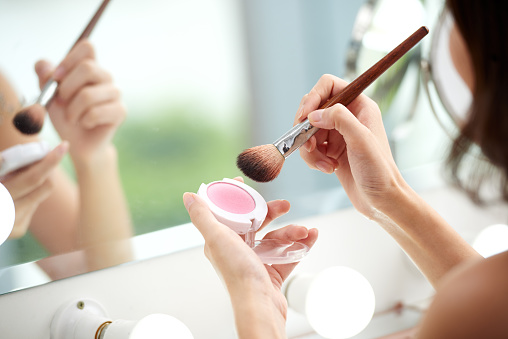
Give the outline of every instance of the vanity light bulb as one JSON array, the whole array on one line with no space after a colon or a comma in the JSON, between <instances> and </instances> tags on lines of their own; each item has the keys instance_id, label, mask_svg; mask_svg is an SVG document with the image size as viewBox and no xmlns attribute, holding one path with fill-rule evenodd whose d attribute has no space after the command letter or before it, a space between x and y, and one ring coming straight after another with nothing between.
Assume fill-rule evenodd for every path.
<instances>
[{"instance_id":1,"label":"vanity light bulb","mask_svg":"<svg viewBox=\"0 0 508 339\"><path fill-rule=\"evenodd\" d=\"M6 188L0 182L0 245L4 243L7 239L11 233L14 225L15 217L15 209L13 200L10 194Z\"/></svg>"},{"instance_id":2,"label":"vanity light bulb","mask_svg":"<svg viewBox=\"0 0 508 339\"><path fill-rule=\"evenodd\" d=\"M472 245L474 249L484 257L488 257L508 250L508 225L502 224L496 224L487 227L481 231L475 239Z\"/></svg>"},{"instance_id":3,"label":"vanity light bulb","mask_svg":"<svg viewBox=\"0 0 508 339\"><path fill-rule=\"evenodd\" d=\"M194 338L188 327L182 322L176 318L166 314L151 314L138 321L115 320L104 329L103 339L173 339L192 339Z\"/></svg>"},{"instance_id":4,"label":"vanity light bulb","mask_svg":"<svg viewBox=\"0 0 508 339\"><path fill-rule=\"evenodd\" d=\"M336 266L325 269L315 276L295 276L289 283L286 293L289 306L299 312L305 314L310 325L319 335L325 338L342 339L350 338L363 331L370 322L373 316L375 307L375 296L372 287L365 277L358 272L348 267Z\"/></svg>"},{"instance_id":5,"label":"vanity light bulb","mask_svg":"<svg viewBox=\"0 0 508 339\"><path fill-rule=\"evenodd\" d=\"M193 339L193 335L185 324L174 317L163 314L152 314L139 321L133 330L129 339L144 339L148 338L159 339L169 339L173 338L186 339Z\"/></svg>"}]
</instances>

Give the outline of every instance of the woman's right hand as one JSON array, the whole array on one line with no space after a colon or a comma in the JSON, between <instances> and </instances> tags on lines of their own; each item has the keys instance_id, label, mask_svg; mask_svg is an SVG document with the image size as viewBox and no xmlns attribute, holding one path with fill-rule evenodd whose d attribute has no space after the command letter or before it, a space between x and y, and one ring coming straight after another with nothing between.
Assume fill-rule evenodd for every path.
<instances>
[{"instance_id":1,"label":"woman's right hand","mask_svg":"<svg viewBox=\"0 0 508 339\"><path fill-rule=\"evenodd\" d=\"M310 167L326 173L335 173L356 209L369 218L373 218L377 210L383 211L385 208L389 208L393 198L400 194L400 188L406 185L393 159L383 124L380 110L375 102L362 93L348 107L338 104L324 110L317 110L321 105L334 95L344 89L348 83L340 78L330 75L323 75L310 92L304 96L300 104L295 123L301 122L307 118L312 125L321 129L300 149L301 156Z\"/></svg>"},{"instance_id":2,"label":"woman's right hand","mask_svg":"<svg viewBox=\"0 0 508 339\"><path fill-rule=\"evenodd\" d=\"M62 159L68 148L68 142L63 142L55 148L39 161L7 174L0 178L0 182L5 186L11 195L15 206L15 221L14 226L9 238L20 238L26 233L31 224L32 217L40 204L50 195L52 188L51 175Z\"/></svg>"}]
</instances>

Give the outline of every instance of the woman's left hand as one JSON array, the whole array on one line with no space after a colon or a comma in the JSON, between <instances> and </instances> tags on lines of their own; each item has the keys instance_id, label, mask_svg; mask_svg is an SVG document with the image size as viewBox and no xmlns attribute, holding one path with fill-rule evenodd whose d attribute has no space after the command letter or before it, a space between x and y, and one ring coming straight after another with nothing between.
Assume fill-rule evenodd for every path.
<instances>
[{"instance_id":1,"label":"woman's left hand","mask_svg":"<svg viewBox=\"0 0 508 339\"><path fill-rule=\"evenodd\" d=\"M122 123L126 115L126 109L121 100L120 90L113 84L111 75L97 64L94 48L89 41L85 39L79 42L69 53L55 70L47 61L39 61L35 67L41 87L52 76L59 84L57 94L48 107L50 118L61 139L69 141L70 147L69 152L76 165L85 162L98 160L109 147L117 127Z\"/></svg>"},{"instance_id":2,"label":"woman's left hand","mask_svg":"<svg viewBox=\"0 0 508 339\"><path fill-rule=\"evenodd\" d=\"M254 337L254 331L269 331L274 328L278 335L265 337L275 338L281 335L285 335L285 323L287 312L287 302L281 291L282 284L298 263L274 265L264 265L259 258L238 234L225 225L217 221L205 202L198 195L191 193L185 193L183 197L184 203L189 213L192 222L205 238L205 254L223 280L229 292L235 312L237 327L240 335L245 328L246 337ZM312 247L317 239L317 230L291 225L268 233L264 238L298 241ZM268 202L268 214L263 226L289 211L289 203L283 200ZM248 323L256 320L259 326Z\"/></svg>"}]
</instances>

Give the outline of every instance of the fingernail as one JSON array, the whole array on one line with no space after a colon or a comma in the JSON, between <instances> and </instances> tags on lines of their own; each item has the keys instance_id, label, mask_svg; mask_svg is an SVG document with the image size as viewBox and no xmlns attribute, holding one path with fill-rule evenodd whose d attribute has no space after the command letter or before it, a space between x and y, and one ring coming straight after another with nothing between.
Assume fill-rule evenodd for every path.
<instances>
[{"instance_id":1,"label":"fingernail","mask_svg":"<svg viewBox=\"0 0 508 339\"><path fill-rule=\"evenodd\" d=\"M324 161L319 161L321 162L317 162L315 165L317 169L325 173L332 173L333 171L333 166L332 166L328 163Z\"/></svg>"},{"instance_id":2,"label":"fingernail","mask_svg":"<svg viewBox=\"0 0 508 339\"><path fill-rule=\"evenodd\" d=\"M55 70L53 74L53 78L56 80L61 80L65 73L65 71L64 67L60 65Z\"/></svg>"},{"instance_id":3,"label":"fingernail","mask_svg":"<svg viewBox=\"0 0 508 339\"><path fill-rule=\"evenodd\" d=\"M297 115L297 120L300 121L303 115L304 109L304 104L302 104L298 110Z\"/></svg>"},{"instance_id":4,"label":"fingernail","mask_svg":"<svg viewBox=\"0 0 508 339\"><path fill-rule=\"evenodd\" d=\"M184 192L183 198L184 206L185 206L188 211L190 207L193 204L195 200L194 195L193 193L186 192L185 194Z\"/></svg>"},{"instance_id":5,"label":"fingernail","mask_svg":"<svg viewBox=\"0 0 508 339\"><path fill-rule=\"evenodd\" d=\"M49 63L39 63L41 64L37 64L37 73L41 75L45 75L49 73L50 72L52 67L51 66Z\"/></svg>"},{"instance_id":6,"label":"fingernail","mask_svg":"<svg viewBox=\"0 0 508 339\"><path fill-rule=\"evenodd\" d=\"M311 123L314 122L318 122L322 120L322 115L324 110L322 109L311 112L308 116L308 118Z\"/></svg>"},{"instance_id":7,"label":"fingernail","mask_svg":"<svg viewBox=\"0 0 508 339\"><path fill-rule=\"evenodd\" d=\"M59 155L63 155L67 152L69 148L69 144L68 141L64 141L59 145L57 147L57 151Z\"/></svg>"},{"instance_id":8,"label":"fingernail","mask_svg":"<svg viewBox=\"0 0 508 339\"><path fill-rule=\"evenodd\" d=\"M309 142L305 142L307 143L303 144L303 148L308 152L310 152L311 147L311 143Z\"/></svg>"}]
</instances>

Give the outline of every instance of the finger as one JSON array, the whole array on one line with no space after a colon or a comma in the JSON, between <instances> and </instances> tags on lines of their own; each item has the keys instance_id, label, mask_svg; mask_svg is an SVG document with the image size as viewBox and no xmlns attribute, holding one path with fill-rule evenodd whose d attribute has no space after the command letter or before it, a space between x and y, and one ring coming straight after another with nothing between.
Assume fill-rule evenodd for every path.
<instances>
[{"instance_id":1,"label":"finger","mask_svg":"<svg viewBox=\"0 0 508 339\"><path fill-rule=\"evenodd\" d=\"M87 59L82 61L71 70L68 73L65 77L61 79L58 91L58 98L64 102L68 102L87 85L100 84L104 83L108 84L112 83L112 78L110 74L99 66L94 60Z\"/></svg>"},{"instance_id":2,"label":"finger","mask_svg":"<svg viewBox=\"0 0 508 339\"><path fill-rule=\"evenodd\" d=\"M95 53L94 49L92 45L87 39L83 39L76 44L64 59L58 66L55 70L53 77L55 80L60 82L70 72L81 62L84 60L95 60Z\"/></svg>"},{"instance_id":3,"label":"finger","mask_svg":"<svg viewBox=\"0 0 508 339\"><path fill-rule=\"evenodd\" d=\"M204 238L207 242L211 240L210 238L214 236L215 230L219 227L225 227L229 229L228 227L218 222L214 215L212 213L207 205L197 194L186 192L183 196L183 201L186 208L193 224L200 232Z\"/></svg>"},{"instance_id":4,"label":"finger","mask_svg":"<svg viewBox=\"0 0 508 339\"><path fill-rule=\"evenodd\" d=\"M51 172L59 163L69 147L68 142L64 141L39 161L10 174L4 182L4 186L9 190L13 199L18 199L28 194L43 184L47 179Z\"/></svg>"},{"instance_id":5,"label":"finger","mask_svg":"<svg viewBox=\"0 0 508 339\"><path fill-rule=\"evenodd\" d=\"M45 180L40 186L26 195L14 201L15 205L15 222L13 230L11 233L10 238L19 238L25 235L30 225L33 215L41 203L48 198L51 193L53 188L53 184L51 180Z\"/></svg>"},{"instance_id":6,"label":"finger","mask_svg":"<svg viewBox=\"0 0 508 339\"><path fill-rule=\"evenodd\" d=\"M311 90L304 98L302 105L303 109L301 113L299 121L302 121L306 119L308 114L313 111L317 109L331 97L347 86L347 82L335 76L329 74L325 74L320 78L316 84Z\"/></svg>"},{"instance_id":7,"label":"finger","mask_svg":"<svg viewBox=\"0 0 508 339\"><path fill-rule=\"evenodd\" d=\"M235 180L236 180L242 183L244 183L244 181L243 177L239 176L236 177L232 179Z\"/></svg>"},{"instance_id":8,"label":"finger","mask_svg":"<svg viewBox=\"0 0 508 339\"><path fill-rule=\"evenodd\" d=\"M311 124L316 127L329 130L334 129L338 131L343 136L346 143L348 144L356 140L360 140L368 134L370 134L368 128L361 123L346 107L340 104L337 104L325 110L318 110L310 113L308 117Z\"/></svg>"},{"instance_id":9,"label":"finger","mask_svg":"<svg viewBox=\"0 0 508 339\"><path fill-rule=\"evenodd\" d=\"M275 201L271 201L267 202L268 210L267 216L265 218L261 226L258 230L259 231L269 224L274 220L287 213L290 209L290 203L286 200L273 200Z\"/></svg>"},{"instance_id":10,"label":"finger","mask_svg":"<svg viewBox=\"0 0 508 339\"><path fill-rule=\"evenodd\" d=\"M317 143L316 136L314 135L309 138L309 139L306 143L302 145L302 148L306 150L308 152L312 152L316 147Z\"/></svg>"},{"instance_id":11,"label":"finger","mask_svg":"<svg viewBox=\"0 0 508 339\"><path fill-rule=\"evenodd\" d=\"M290 225L285 227L272 231L266 234L263 239L275 239L287 241L297 241L306 238L308 234L308 230L305 226Z\"/></svg>"},{"instance_id":12,"label":"finger","mask_svg":"<svg viewBox=\"0 0 508 339\"><path fill-rule=\"evenodd\" d=\"M307 164L311 169L315 169L327 174L333 173L333 172L337 166L337 161L331 158L326 155L327 151L326 152L327 145L321 145L321 146L314 148L310 153L304 149L300 149L300 156Z\"/></svg>"},{"instance_id":13,"label":"finger","mask_svg":"<svg viewBox=\"0 0 508 339\"><path fill-rule=\"evenodd\" d=\"M44 60L39 60L35 65L35 71L39 79L39 87L42 89L48 80L50 79L53 72L53 66L48 61Z\"/></svg>"},{"instance_id":14,"label":"finger","mask_svg":"<svg viewBox=\"0 0 508 339\"><path fill-rule=\"evenodd\" d=\"M90 112L93 108L102 104L110 103L119 100L120 96L121 96L119 91L116 87L109 83L105 84L84 86L69 103L66 118L69 123L76 124L78 120L81 120L86 112ZM109 120L107 119L118 117L118 115L123 116L125 112L123 109L117 112L108 112L113 114L111 117L105 116L99 118ZM94 114L90 119L97 118Z\"/></svg>"},{"instance_id":15,"label":"finger","mask_svg":"<svg viewBox=\"0 0 508 339\"><path fill-rule=\"evenodd\" d=\"M103 104L93 106L92 108L85 112L80 120L81 125L88 129L92 129L99 126L108 125L113 126L117 126L121 124L125 118L126 114L126 110L125 106L122 102L118 101L114 101Z\"/></svg>"},{"instance_id":16,"label":"finger","mask_svg":"<svg viewBox=\"0 0 508 339\"><path fill-rule=\"evenodd\" d=\"M276 270L279 274L282 280L284 282L294 269L297 266L298 262L287 264L275 264L271 267ZM311 249L315 243L317 239L318 235L318 229L311 229L306 232L306 236L307 237L293 240L291 241L297 241L306 245Z\"/></svg>"}]
</instances>

